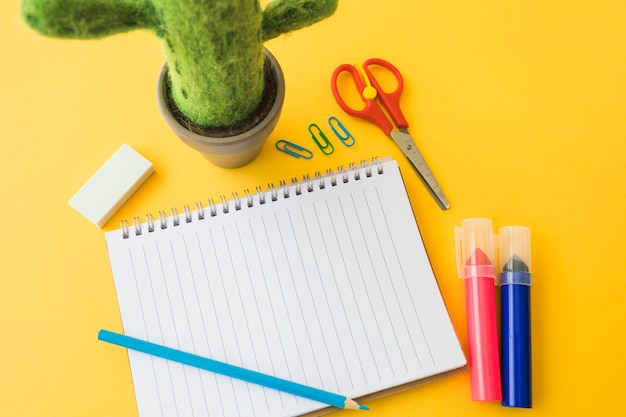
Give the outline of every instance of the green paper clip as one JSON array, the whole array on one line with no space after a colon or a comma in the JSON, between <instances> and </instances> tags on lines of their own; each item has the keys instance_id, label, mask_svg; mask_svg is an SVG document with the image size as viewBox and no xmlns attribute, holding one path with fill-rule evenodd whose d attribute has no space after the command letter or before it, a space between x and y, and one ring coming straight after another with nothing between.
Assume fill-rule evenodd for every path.
<instances>
[{"instance_id":1,"label":"green paper clip","mask_svg":"<svg viewBox=\"0 0 626 417\"><path fill-rule=\"evenodd\" d=\"M291 142L282 139L277 141L275 145L278 150L296 158L312 159L313 153L309 150L301 146Z\"/></svg>"},{"instance_id":2,"label":"green paper clip","mask_svg":"<svg viewBox=\"0 0 626 417\"><path fill-rule=\"evenodd\" d=\"M311 134L314 141L320 149L325 155L329 155L334 152L334 148L322 131L316 124L313 123L309 125L308 129ZM323 141L323 144L318 139L317 135L319 135ZM316 129L316 132L311 131L313 127L315 131Z\"/></svg>"},{"instance_id":3,"label":"green paper clip","mask_svg":"<svg viewBox=\"0 0 626 417\"><path fill-rule=\"evenodd\" d=\"M355 141L354 137L350 133L343 125L334 115L328 118L328 123L335 134L338 138L344 145L349 147L354 145ZM338 127L343 133L341 135L337 129ZM332 123L335 122L335 124Z\"/></svg>"}]
</instances>

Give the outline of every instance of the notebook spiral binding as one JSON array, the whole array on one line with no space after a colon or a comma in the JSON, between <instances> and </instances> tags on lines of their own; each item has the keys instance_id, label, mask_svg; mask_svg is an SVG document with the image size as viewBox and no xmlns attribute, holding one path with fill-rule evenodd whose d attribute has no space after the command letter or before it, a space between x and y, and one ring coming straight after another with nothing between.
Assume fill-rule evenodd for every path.
<instances>
[{"instance_id":1,"label":"notebook spiral binding","mask_svg":"<svg viewBox=\"0 0 626 417\"><path fill-rule=\"evenodd\" d=\"M352 180L356 181L360 180L362 175L370 178L374 172L379 175L383 174L383 163L391 158L378 159L374 157L371 161L363 160L358 164L352 163L346 168L339 166L336 170L328 169L324 175L317 171L312 179L309 175L304 175L301 181L293 176L289 184L284 180L280 180L279 186L275 187L273 183L268 184L267 190L258 185L253 193L246 189L242 198L235 191L229 200L225 195L220 196L220 203L215 203L214 199L209 199L206 208L201 201L195 202L195 212L188 205L184 205L182 215L176 208L172 208L169 216L164 210L159 211L156 218L151 214L147 214L145 222L139 217L133 217L132 224L127 220L121 220L121 226L122 238L127 239L133 235L140 236L146 231L151 233L159 229L166 229L171 226L180 226L181 222L190 223L196 220L204 220L207 216L214 217L221 213L228 214L231 210L240 211L244 205L249 208L257 204L261 205L278 200L281 193L284 200L292 195L301 195L304 191L313 192L317 189L325 189L329 184L332 188L340 182L346 183Z\"/></svg>"}]
</instances>

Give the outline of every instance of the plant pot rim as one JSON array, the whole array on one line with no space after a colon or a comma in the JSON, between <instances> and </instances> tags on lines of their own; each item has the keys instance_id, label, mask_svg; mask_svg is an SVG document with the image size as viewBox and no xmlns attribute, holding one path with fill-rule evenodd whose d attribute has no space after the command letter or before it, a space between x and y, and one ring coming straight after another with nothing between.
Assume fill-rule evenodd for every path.
<instances>
[{"instance_id":1,"label":"plant pot rim","mask_svg":"<svg viewBox=\"0 0 626 417\"><path fill-rule=\"evenodd\" d=\"M265 57L269 60L272 73L276 82L276 91L274 101L267 115L256 125L248 131L233 136L219 137L205 136L191 131L177 120L168 104L167 89L168 78L167 74L168 68L166 61L163 65L159 74L157 84L157 100L160 112L169 126L176 135L188 145L201 153L208 159L216 165L230 168L245 165L256 157L266 139L273 130L279 118L284 100L285 90L284 76L276 58L264 47ZM254 153L251 158L243 157L243 162L228 161L230 155L235 155L243 153L249 154ZM255 148L256 152L248 150Z\"/></svg>"}]
</instances>

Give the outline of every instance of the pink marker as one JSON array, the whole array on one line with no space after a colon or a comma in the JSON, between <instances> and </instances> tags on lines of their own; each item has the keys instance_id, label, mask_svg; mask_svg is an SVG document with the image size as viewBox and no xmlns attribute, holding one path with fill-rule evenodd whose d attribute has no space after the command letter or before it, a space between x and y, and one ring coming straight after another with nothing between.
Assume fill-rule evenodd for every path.
<instances>
[{"instance_id":1,"label":"pink marker","mask_svg":"<svg viewBox=\"0 0 626 417\"><path fill-rule=\"evenodd\" d=\"M469 349L469 361L472 396L473 401L502 401L501 386L495 299L496 269L494 263L494 237L491 220L482 218L465 219L460 226L455 228L457 253L457 265L460 278L465 279L467 325Z\"/></svg>"}]
</instances>

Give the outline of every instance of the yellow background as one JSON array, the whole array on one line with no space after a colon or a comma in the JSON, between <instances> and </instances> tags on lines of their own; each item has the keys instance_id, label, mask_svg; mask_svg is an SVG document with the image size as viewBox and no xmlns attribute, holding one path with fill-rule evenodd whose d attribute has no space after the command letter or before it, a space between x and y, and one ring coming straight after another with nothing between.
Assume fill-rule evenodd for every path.
<instances>
[{"instance_id":1,"label":"yellow background","mask_svg":"<svg viewBox=\"0 0 626 417\"><path fill-rule=\"evenodd\" d=\"M281 120L259 157L248 166L235 170L217 169L174 137L157 112L154 82L164 58L159 41L149 32L137 31L97 41L60 41L39 36L20 22L18 0L3 0L0 4L0 411L4 416L137 416L126 352L95 340L100 327L121 332L121 322L102 231L69 207L68 200L122 144L126 142L153 162L157 171L104 228L116 229L121 220L202 200L367 158L390 155L400 161L416 217L456 331L467 354L463 286L456 276L453 227L468 217L490 217L496 228L515 223L531 228L534 284L532 292L534 409L529 410L503 409L499 404L471 402L468 372L368 404L369 416L624 415L626 330L626 2L619 0L488 1L484 0L418 1L342 0L332 19L266 43L282 65L288 87ZM337 65L371 57L387 58L403 72L406 84L402 104L412 133L453 206L445 213L437 207L394 145L375 126L343 114L332 98L328 78ZM351 149L335 142L335 154L326 157L317 151L312 161L296 160L273 149L281 137L315 149L306 128L313 121L324 127L330 115L337 115L357 139ZM342 411L338 415L363 415Z\"/></svg>"}]
</instances>

